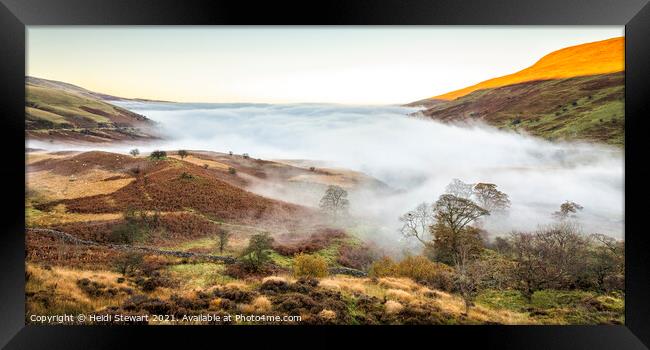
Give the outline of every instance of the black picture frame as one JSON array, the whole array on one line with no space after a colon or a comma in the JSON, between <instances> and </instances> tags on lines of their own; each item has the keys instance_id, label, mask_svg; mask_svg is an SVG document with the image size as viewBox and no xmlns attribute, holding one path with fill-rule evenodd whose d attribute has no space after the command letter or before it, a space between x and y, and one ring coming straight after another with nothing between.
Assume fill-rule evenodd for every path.
<instances>
[{"instance_id":1,"label":"black picture frame","mask_svg":"<svg viewBox=\"0 0 650 350\"><path fill-rule=\"evenodd\" d=\"M342 346L341 337L355 338L367 347L377 344L403 346L437 346L449 341L462 345L473 343L484 348L566 349L643 349L650 345L650 261L648 233L644 230L648 193L646 182L650 174L644 165L648 137L650 109L650 7L645 0L584 0L430 1L420 0L375 2L367 1L276 2L169 0L146 1L52 0L0 0L0 75L1 79L0 111L2 111L3 169L0 173L4 203L0 249L0 344L8 349L59 348L73 349L128 348L136 344L136 339L145 341L149 349L157 345L190 347L193 342L204 341L212 346L250 346L250 342L259 342L261 346L284 347L294 344L303 347ZM138 327L44 326L25 325L24 261L25 257L24 224L24 177L25 145L24 104L26 26L33 25L209 25L235 24L348 25L625 25L626 72L625 77L625 190L626 290L625 326L517 326L405 327L365 326L325 327L259 327Z\"/></svg>"}]
</instances>

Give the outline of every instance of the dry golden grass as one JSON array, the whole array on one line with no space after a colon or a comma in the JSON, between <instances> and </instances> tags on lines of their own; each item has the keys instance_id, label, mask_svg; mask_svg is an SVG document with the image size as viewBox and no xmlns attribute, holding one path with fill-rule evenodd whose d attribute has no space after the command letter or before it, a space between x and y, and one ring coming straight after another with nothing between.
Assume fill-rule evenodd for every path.
<instances>
[{"instance_id":1,"label":"dry golden grass","mask_svg":"<svg viewBox=\"0 0 650 350\"><path fill-rule=\"evenodd\" d=\"M245 290L249 288L249 286L245 283L238 281L234 281L236 282L230 282L225 284L225 288L226 287Z\"/></svg>"},{"instance_id":2,"label":"dry golden grass","mask_svg":"<svg viewBox=\"0 0 650 350\"><path fill-rule=\"evenodd\" d=\"M323 309L318 315L319 315L319 317L325 320L335 320L337 315L335 311L327 309Z\"/></svg>"},{"instance_id":3,"label":"dry golden grass","mask_svg":"<svg viewBox=\"0 0 650 350\"><path fill-rule=\"evenodd\" d=\"M408 303L413 301L416 300L416 297L410 293L406 291L399 289L388 289L387 291L386 289L386 294L387 298L393 299L401 301Z\"/></svg>"},{"instance_id":4,"label":"dry golden grass","mask_svg":"<svg viewBox=\"0 0 650 350\"><path fill-rule=\"evenodd\" d=\"M253 300L250 304L242 304L238 305L239 310L244 313L249 314L262 314L268 312L272 310L272 304L269 299L264 296L259 296Z\"/></svg>"},{"instance_id":5,"label":"dry golden grass","mask_svg":"<svg viewBox=\"0 0 650 350\"><path fill-rule=\"evenodd\" d=\"M77 309L87 311L97 311L109 306L117 306L128 297L123 294L119 294L113 297L90 297L83 292L77 285L77 281L84 278L103 284L110 288L128 287L123 283L119 285L116 281L121 275L108 271L88 271L57 267L46 269L36 265L27 263L26 271L32 275L26 284L26 292L37 292L49 289L53 289L55 294L54 302L63 301L70 303ZM51 306L52 309L56 309L56 306Z\"/></svg>"},{"instance_id":6,"label":"dry golden grass","mask_svg":"<svg viewBox=\"0 0 650 350\"><path fill-rule=\"evenodd\" d=\"M398 302L392 300L388 300L385 304L385 312L388 314L393 314L398 313L404 308L402 304Z\"/></svg>"},{"instance_id":7,"label":"dry golden grass","mask_svg":"<svg viewBox=\"0 0 650 350\"><path fill-rule=\"evenodd\" d=\"M29 189L36 192L45 199L52 200L72 199L103 194L110 194L131 183L135 179L131 178L124 178L105 181L104 180L121 174L100 169L92 169L82 173L70 176L59 175L48 171L43 171L29 172L26 177L26 184Z\"/></svg>"},{"instance_id":8,"label":"dry golden grass","mask_svg":"<svg viewBox=\"0 0 650 350\"><path fill-rule=\"evenodd\" d=\"M57 224L62 224L78 222L101 221L108 221L121 219L123 215L119 213L91 214L73 213L66 212L64 205L53 207L53 210L49 212L31 211L28 210L26 216L26 222L28 227L46 227Z\"/></svg>"},{"instance_id":9,"label":"dry golden grass","mask_svg":"<svg viewBox=\"0 0 650 350\"><path fill-rule=\"evenodd\" d=\"M357 278L348 276L336 275L320 280L319 286L351 294L363 294L381 299L388 299L385 306L387 313L397 313L407 304L413 305L422 304L432 304L440 308L441 312L460 317L464 314L465 308L464 302L461 297L443 291L431 289L420 285L408 278L385 277L374 281L368 278ZM505 310L496 310L479 305L470 308L467 318L473 323L496 322L506 324L533 324L537 323L526 314L513 312Z\"/></svg>"},{"instance_id":10,"label":"dry golden grass","mask_svg":"<svg viewBox=\"0 0 650 350\"><path fill-rule=\"evenodd\" d=\"M26 158L25 160L27 165L32 164L36 162L48 159L57 159L64 158L69 156L69 154L54 154L43 152L30 152L26 153Z\"/></svg>"},{"instance_id":11,"label":"dry golden grass","mask_svg":"<svg viewBox=\"0 0 650 350\"><path fill-rule=\"evenodd\" d=\"M362 293L367 294L367 288L366 283L370 280L366 278L360 278L348 277L339 275L335 276L326 278L320 280L319 285L324 288L345 291L351 293Z\"/></svg>"},{"instance_id":12,"label":"dry golden grass","mask_svg":"<svg viewBox=\"0 0 650 350\"><path fill-rule=\"evenodd\" d=\"M172 155L168 157L177 159L200 166L204 166L204 164L208 164L208 169L217 169L227 171L229 167L227 164L221 163L213 160L205 159L198 157L194 156L190 154L183 159L177 155Z\"/></svg>"},{"instance_id":13,"label":"dry golden grass","mask_svg":"<svg viewBox=\"0 0 650 350\"><path fill-rule=\"evenodd\" d=\"M278 276L267 276L269 277L265 277L262 279L262 283L269 282L267 281L278 282L288 282L288 280L286 277Z\"/></svg>"},{"instance_id":14,"label":"dry golden grass","mask_svg":"<svg viewBox=\"0 0 650 350\"><path fill-rule=\"evenodd\" d=\"M384 277L379 279L379 285L387 288L405 290L405 291L414 290L421 288L421 286L409 278Z\"/></svg>"}]
</instances>

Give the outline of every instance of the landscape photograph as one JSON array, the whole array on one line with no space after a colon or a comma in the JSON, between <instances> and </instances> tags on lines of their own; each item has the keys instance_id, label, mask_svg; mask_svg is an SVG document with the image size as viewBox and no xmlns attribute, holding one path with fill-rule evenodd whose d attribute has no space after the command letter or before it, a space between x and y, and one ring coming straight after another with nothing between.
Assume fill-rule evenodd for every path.
<instances>
[{"instance_id":1,"label":"landscape photograph","mask_svg":"<svg viewBox=\"0 0 650 350\"><path fill-rule=\"evenodd\" d=\"M25 90L25 323L40 325L554 325L625 324L624 147L625 40L623 26L278 26L27 26Z\"/></svg>"}]
</instances>

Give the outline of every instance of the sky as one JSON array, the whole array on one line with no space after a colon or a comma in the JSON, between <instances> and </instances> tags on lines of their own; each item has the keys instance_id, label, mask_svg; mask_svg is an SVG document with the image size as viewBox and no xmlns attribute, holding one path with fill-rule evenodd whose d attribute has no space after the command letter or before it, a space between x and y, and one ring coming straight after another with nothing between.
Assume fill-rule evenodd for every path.
<instances>
[{"instance_id":1,"label":"sky","mask_svg":"<svg viewBox=\"0 0 650 350\"><path fill-rule=\"evenodd\" d=\"M183 102L329 103L379 105L405 103L441 94L526 68L548 53L568 46L623 36L624 26L548 26L544 27L482 26L439 26L369 27L337 26L308 27L298 26L272 27L261 26L239 27L215 26L171 27L63 26L29 26L27 30L27 75L67 82L98 92L129 98L144 98Z\"/></svg>"}]
</instances>

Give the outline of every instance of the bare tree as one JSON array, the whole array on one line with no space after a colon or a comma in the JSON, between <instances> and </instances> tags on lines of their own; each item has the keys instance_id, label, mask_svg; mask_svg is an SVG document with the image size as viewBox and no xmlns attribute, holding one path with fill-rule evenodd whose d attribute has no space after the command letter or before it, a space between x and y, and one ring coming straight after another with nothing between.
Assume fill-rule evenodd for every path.
<instances>
[{"instance_id":1,"label":"bare tree","mask_svg":"<svg viewBox=\"0 0 650 350\"><path fill-rule=\"evenodd\" d=\"M497 190L497 185L489 183L478 183L473 188L473 193L479 205L490 212L501 212L507 210L511 205L508 195L501 191Z\"/></svg>"},{"instance_id":2,"label":"bare tree","mask_svg":"<svg viewBox=\"0 0 650 350\"><path fill-rule=\"evenodd\" d=\"M470 231L465 230L459 235L456 253L454 255L455 285L464 301L465 307L465 316L469 311L470 307L474 305L474 301L484 284L484 281L488 278L489 272L489 262L481 260L475 252L476 248L476 242Z\"/></svg>"},{"instance_id":3,"label":"bare tree","mask_svg":"<svg viewBox=\"0 0 650 350\"><path fill-rule=\"evenodd\" d=\"M582 210L584 208L581 205L571 201L567 201L560 205L560 210L553 213L552 216L559 220L565 220L571 218L577 218L577 212Z\"/></svg>"},{"instance_id":4,"label":"bare tree","mask_svg":"<svg viewBox=\"0 0 650 350\"><path fill-rule=\"evenodd\" d=\"M474 185L465 183L458 179L453 179L451 183L446 187L446 193L453 195L460 198L469 199L473 196L473 189Z\"/></svg>"},{"instance_id":5,"label":"bare tree","mask_svg":"<svg viewBox=\"0 0 650 350\"><path fill-rule=\"evenodd\" d=\"M346 213L349 207L349 200L347 199L348 193L345 189L335 185L329 185L324 195L320 201L320 208L331 215L336 218L340 215Z\"/></svg>"},{"instance_id":6,"label":"bare tree","mask_svg":"<svg viewBox=\"0 0 650 350\"><path fill-rule=\"evenodd\" d=\"M457 234L466 226L480 217L489 215L488 211L474 203L472 200L449 194L442 194L435 203L433 207L436 219L439 223L443 223L451 229L453 233Z\"/></svg>"},{"instance_id":7,"label":"bare tree","mask_svg":"<svg viewBox=\"0 0 650 350\"><path fill-rule=\"evenodd\" d=\"M516 280L520 282L519 288L529 300L535 291L546 288L563 288L572 285L576 279L576 276L584 270L589 242L587 237L581 233L580 228L577 224L566 221L544 227L533 233L513 233L511 237L511 245L517 267L513 270Z\"/></svg>"},{"instance_id":8,"label":"bare tree","mask_svg":"<svg viewBox=\"0 0 650 350\"><path fill-rule=\"evenodd\" d=\"M139 149L135 148L129 151L131 152L129 152L133 157L137 157L140 153Z\"/></svg>"},{"instance_id":9,"label":"bare tree","mask_svg":"<svg viewBox=\"0 0 650 350\"><path fill-rule=\"evenodd\" d=\"M592 243L592 250L588 257L588 267L586 270L587 276L593 278L595 286L601 290L607 290L606 286L606 282L608 278L620 276L621 277L624 275L625 265L624 242L602 234L594 234L590 236Z\"/></svg>"},{"instance_id":10,"label":"bare tree","mask_svg":"<svg viewBox=\"0 0 650 350\"><path fill-rule=\"evenodd\" d=\"M415 208L415 209L404 214L399 219L403 224L400 230L401 234L406 237L414 237L421 243L426 246L431 244L430 240L425 240L425 235L430 232L430 227L435 221L432 207L424 201Z\"/></svg>"},{"instance_id":11,"label":"bare tree","mask_svg":"<svg viewBox=\"0 0 650 350\"><path fill-rule=\"evenodd\" d=\"M435 224L431 226L431 232L434 238L433 247L436 260L451 264L455 264L458 259L459 247L462 239L467 239L466 244L470 242L469 238L471 237L472 247L480 249L482 243L479 234L479 230L468 225L480 217L490 214L488 211L482 208L469 199L459 197L449 194L442 194L433 206L434 216L436 220Z\"/></svg>"}]
</instances>

